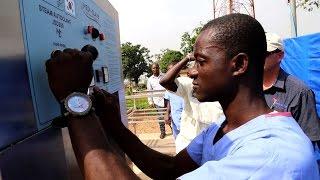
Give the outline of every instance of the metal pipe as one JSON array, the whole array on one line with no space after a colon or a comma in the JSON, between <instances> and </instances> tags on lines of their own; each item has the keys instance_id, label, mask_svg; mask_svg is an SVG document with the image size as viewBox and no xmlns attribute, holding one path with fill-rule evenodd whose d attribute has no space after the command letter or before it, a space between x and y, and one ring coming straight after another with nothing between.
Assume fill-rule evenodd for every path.
<instances>
[{"instance_id":1,"label":"metal pipe","mask_svg":"<svg viewBox=\"0 0 320 180\"><path fill-rule=\"evenodd\" d=\"M216 17L216 11L215 0L213 0L213 10L214 20Z\"/></svg>"},{"instance_id":2,"label":"metal pipe","mask_svg":"<svg viewBox=\"0 0 320 180\"><path fill-rule=\"evenodd\" d=\"M289 3L290 3L291 19L291 37L297 37L297 26L296 11L296 0L290 0Z\"/></svg>"},{"instance_id":3,"label":"metal pipe","mask_svg":"<svg viewBox=\"0 0 320 180\"><path fill-rule=\"evenodd\" d=\"M255 9L254 0L251 0L250 6L252 7L252 15L255 19Z\"/></svg>"},{"instance_id":4,"label":"metal pipe","mask_svg":"<svg viewBox=\"0 0 320 180\"><path fill-rule=\"evenodd\" d=\"M228 9L229 13L228 11L227 14L231 14L233 11L233 0L228 0L229 5L228 3L229 7Z\"/></svg>"}]
</instances>

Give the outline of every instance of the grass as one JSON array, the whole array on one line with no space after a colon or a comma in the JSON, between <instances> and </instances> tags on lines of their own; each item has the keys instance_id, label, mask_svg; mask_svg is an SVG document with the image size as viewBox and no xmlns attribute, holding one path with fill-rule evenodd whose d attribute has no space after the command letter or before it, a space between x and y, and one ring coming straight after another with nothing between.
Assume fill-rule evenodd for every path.
<instances>
[{"instance_id":1,"label":"grass","mask_svg":"<svg viewBox=\"0 0 320 180\"><path fill-rule=\"evenodd\" d=\"M135 100L136 104L136 108L139 109L145 109L149 107L148 100L147 98L140 98ZM126 102L127 108L129 109L133 107L134 105L134 100L132 99L127 99ZM126 95L131 95L133 90L132 88L126 87L125 92ZM142 90L146 90L146 87L135 87L134 91Z\"/></svg>"},{"instance_id":2,"label":"grass","mask_svg":"<svg viewBox=\"0 0 320 180\"><path fill-rule=\"evenodd\" d=\"M142 98L140 99L136 99L136 108L139 109L144 109L148 108L149 105L148 102L147 98ZM126 100L127 108L129 109L134 106L134 101L132 99L128 99Z\"/></svg>"}]
</instances>

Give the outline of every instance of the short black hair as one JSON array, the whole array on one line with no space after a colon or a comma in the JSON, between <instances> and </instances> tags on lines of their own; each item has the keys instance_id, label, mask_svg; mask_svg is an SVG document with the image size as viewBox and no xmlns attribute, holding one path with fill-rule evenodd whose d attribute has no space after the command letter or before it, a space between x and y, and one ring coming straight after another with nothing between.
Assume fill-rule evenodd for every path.
<instances>
[{"instance_id":1,"label":"short black hair","mask_svg":"<svg viewBox=\"0 0 320 180\"><path fill-rule=\"evenodd\" d=\"M201 32L211 30L214 32L210 38L210 41L215 43L224 48L226 52L227 59L230 59L236 55L240 53L244 53L248 55L249 59L249 68L253 66L257 73L262 75L264 63L266 55L267 46L265 32L263 28L259 22L252 17L248 15L236 13L234 14L226 15L210 21L202 28Z\"/></svg>"}]
</instances>

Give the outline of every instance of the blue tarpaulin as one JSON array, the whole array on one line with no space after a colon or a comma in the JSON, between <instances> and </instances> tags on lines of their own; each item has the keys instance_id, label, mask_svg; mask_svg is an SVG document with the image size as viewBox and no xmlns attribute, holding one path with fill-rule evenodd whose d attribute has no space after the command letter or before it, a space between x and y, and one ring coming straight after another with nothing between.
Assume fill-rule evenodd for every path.
<instances>
[{"instance_id":1,"label":"blue tarpaulin","mask_svg":"<svg viewBox=\"0 0 320 180\"><path fill-rule=\"evenodd\" d=\"M313 34L284 40L284 45L285 55L282 61L281 66L286 72L295 76L301 80L314 91L316 99L316 103L318 115L320 115L320 33Z\"/></svg>"}]
</instances>

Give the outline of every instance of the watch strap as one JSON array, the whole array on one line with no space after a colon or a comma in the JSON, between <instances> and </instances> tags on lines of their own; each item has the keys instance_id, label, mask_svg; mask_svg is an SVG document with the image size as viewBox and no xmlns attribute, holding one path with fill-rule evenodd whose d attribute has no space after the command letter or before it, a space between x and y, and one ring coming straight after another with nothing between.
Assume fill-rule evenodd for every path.
<instances>
[{"instance_id":1,"label":"watch strap","mask_svg":"<svg viewBox=\"0 0 320 180\"><path fill-rule=\"evenodd\" d=\"M62 128L67 127L68 123L67 121L67 117L63 116L65 115L61 115L57 117L52 120L51 125L53 128Z\"/></svg>"},{"instance_id":2,"label":"watch strap","mask_svg":"<svg viewBox=\"0 0 320 180\"><path fill-rule=\"evenodd\" d=\"M68 112L64 113L63 114L59 116L54 118L51 122L51 126L54 128L63 128L68 126L68 116L77 117L82 117L87 115L95 111L95 109L93 106L90 111L85 115L74 115Z\"/></svg>"}]
</instances>

